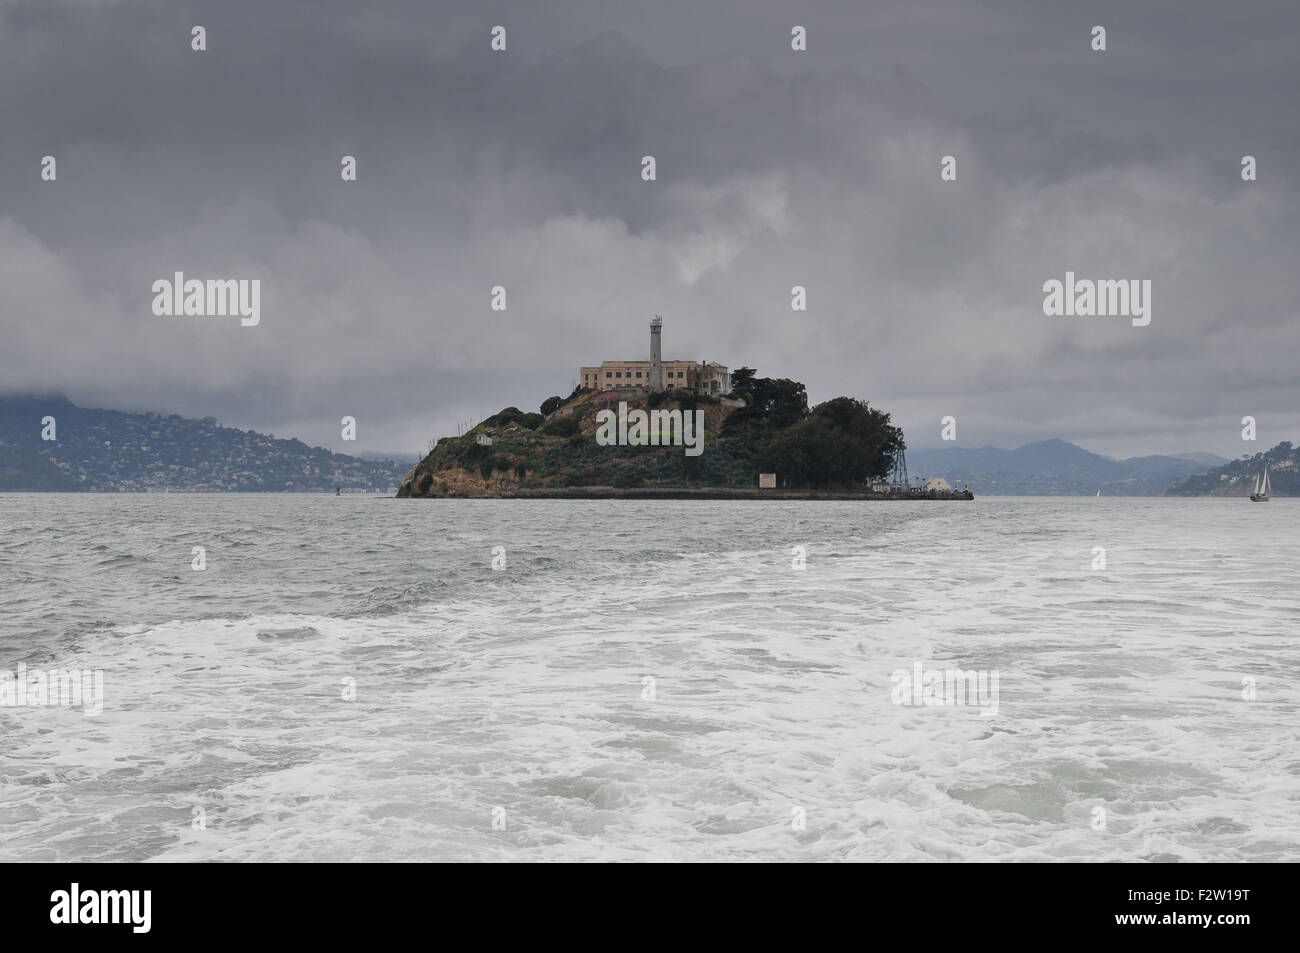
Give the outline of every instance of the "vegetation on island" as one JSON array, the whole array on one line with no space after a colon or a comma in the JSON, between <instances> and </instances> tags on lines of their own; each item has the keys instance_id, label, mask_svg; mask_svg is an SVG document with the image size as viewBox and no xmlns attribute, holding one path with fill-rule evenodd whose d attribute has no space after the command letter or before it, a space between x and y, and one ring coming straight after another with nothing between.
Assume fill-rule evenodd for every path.
<instances>
[{"instance_id":1,"label":"vegetation on island","mask_svg":"<svg viewBox=\"0 0 1300 953\"><path fill-rule=\"evenodd\" d=\"M751 367L734 371L732 392L721 398L684 389L655 392L597 392L579 387L568 398L548 397L534 414L509 406L458 437L444 437L402 481L399 496L488 496L525 489L581 487L646 488L718 487L755 487L759 473L776 472L780 486L787 489L861 490L890 471L896 454L905 448L902 431L890 423L890 416L853 397L838 397L810 409L803 383L787 379L759 378ZM691 457L683 446L601 446L596 439L598 411L616 409L623 400L630 410L703 411L705 435L702 454Z\"/></svg>"}]
</instances>

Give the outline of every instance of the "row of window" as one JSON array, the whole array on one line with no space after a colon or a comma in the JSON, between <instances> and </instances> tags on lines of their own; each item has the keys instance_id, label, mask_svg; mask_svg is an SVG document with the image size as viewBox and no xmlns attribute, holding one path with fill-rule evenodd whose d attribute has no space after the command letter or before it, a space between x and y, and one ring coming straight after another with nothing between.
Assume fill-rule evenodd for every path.
<instances>
[{"instance_id":1,"label":"row of window","mask_svg":"<svg viewBox=\"0 0 1300 953\"><path fill-rule=\"evenodd\" d=\"M623 372L614 372L606 371L605 376L607 379L612 378L623 378ZM674 373L670 371L664 371L664 378L672 378ZM676 371L676 378L683 379L685 375L683 371ZM639 379L643 377L642 371L637 371L634 376ZM633 377L632 371L628 371L627 376L629 379ZM649 374L644 375L648 378Z\"/></svg>"},{"instance_id":2,"label":"row of window","mask_svg":"<svg viewBox=\"0 0 1300 953\"><path fill-rule=\"evenodd\" d=\"M624 372L620 371L613 372L609 371L605 371L605 379L612 379L616 378L620 379L624 379ZM596 384L597 375L592 374L590 375L584 375L584 383ZM674 371L663 371L665 379L674 379ZM675 372L676 379L685 379L685 372L680 370ZM643 371L635 371L635 378L643 379ZM633 371L627 371L625 376L629 379L633 379ZM644 376L647 380L649 376L647 371ZM714 388L717 386L715 381Z\"/></svg>"},{"instance_id":3,"label":"row of window","mask_svg":"<svg viewBox=\"0 0 1300 953\"><path fill-rule=\"evenodd\" d=\"M607 371L603 373L606 378L623 377L623 372L619 371ZM664 371L662 376L672 378L672 371ZM676 376L681 378L686 376L686 371L679 371ZM588 380L595 380L595 374L591 374ZM632 372L628 371L628 379L632 378ZM642 373L637 370L637 377L642 377ZM646 372L645 377L649 378L650 374Z\"/></svg>"}]
</instances>

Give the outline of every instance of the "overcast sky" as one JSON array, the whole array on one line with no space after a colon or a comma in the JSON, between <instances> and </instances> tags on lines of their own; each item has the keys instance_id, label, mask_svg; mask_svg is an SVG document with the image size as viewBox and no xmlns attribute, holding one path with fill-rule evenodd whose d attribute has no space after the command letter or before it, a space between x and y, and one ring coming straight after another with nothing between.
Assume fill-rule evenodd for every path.
<instances>
[{"instance_id":1,"label":"overcast sky","mask_svg":"<svg viewBox=\"0 0 1300 953\"><path fill-rule=\"evenodd\" d=\"M510 404L528 409L575 386L579 365L648 357L648 318L663 315L664 358L719 361L805 382L812 402L850 394L892 413L914 448L939 446L940 418L957 417L959 446L1011 446L1054 435L1110 455L1206 450L1232 457L1300 436L1295 370L1300 349L1300 189L1300 7L1294 1L1226 3L717 0L340 3L335 0L0 0L0 390L59 390L84 405L202 415L347 452L422 452L430 440ZM238 318L154 316L152 282L178 271L195 278L261 278L261 325L241 328ZM1045 317L1042 284L1071 270L1080 277L1152 280L1151 325L1136 328L1124 317ZM339 440L342 415L358 418L357 443ZM1258 443L1240 440L1242 416L1259 419ZM340 181L342 155L357 156L358 181ZM940 182L941 156L957 157L957 181ZM807 286L808 311L791 311L790 288ZM508 311L489 310L492 286L507 287ZM1257 157L1258 182L1241 181L1242 155ZM790 50L793 25L807 27L808 52ZM41 156L56 156L57 181L40 181ZM641 156L656 156L658 181L641 181ZM193 25L207 28L207 52L189 49ZM508 51L492 53L490 29L505 26ZM1095 24L1107 27L1107 51L1089 49Z\"/></svg>"}]
</instances>

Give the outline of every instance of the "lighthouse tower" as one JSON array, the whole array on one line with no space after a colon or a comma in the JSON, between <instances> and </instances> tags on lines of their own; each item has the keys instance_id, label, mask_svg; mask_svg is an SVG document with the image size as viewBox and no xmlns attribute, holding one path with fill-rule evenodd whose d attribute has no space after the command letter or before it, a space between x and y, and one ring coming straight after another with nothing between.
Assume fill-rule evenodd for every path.
<instances>
[{"instance_id":1,"label":"lighthouse tower","mask_svg":"<svg viewBox=\"0 0 1300 953\"><path fill-rule=\"evenodd\" d=\"M661 349L661 332L662 318L656 314L650 323L650 340L651 350L649 387L652 392L663 391L663 375Z\"/></svg>"}]
</instances>

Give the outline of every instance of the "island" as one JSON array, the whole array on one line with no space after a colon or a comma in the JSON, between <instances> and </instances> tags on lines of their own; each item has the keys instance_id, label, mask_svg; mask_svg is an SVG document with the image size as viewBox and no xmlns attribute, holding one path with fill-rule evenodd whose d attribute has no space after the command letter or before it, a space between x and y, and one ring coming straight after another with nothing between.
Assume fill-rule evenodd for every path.
<instances>
[{"instance_id":1,"label":"island","mask_svg":"<svg viewBox=\"0 0 1300 953\"><path fill-rule=\"evenodd\" d=\"M400 482L398 497L724 499L973 499L971 492L954 490L941 480L917 488L897 479L905 449L904 435L887 414L854 397L838 397L809 408L804 384L790 379L759 378L751 367L717 372L726 389L689 385L706 378L706 372L683 377L684 385L656 389L650 382L605 388L580 385L566 398L550 397L533 413L509 406L456 437L443 437ZM601 370L583 368L586 383L599 383Z\"/></svg>"}]
</instances>

